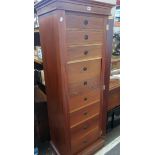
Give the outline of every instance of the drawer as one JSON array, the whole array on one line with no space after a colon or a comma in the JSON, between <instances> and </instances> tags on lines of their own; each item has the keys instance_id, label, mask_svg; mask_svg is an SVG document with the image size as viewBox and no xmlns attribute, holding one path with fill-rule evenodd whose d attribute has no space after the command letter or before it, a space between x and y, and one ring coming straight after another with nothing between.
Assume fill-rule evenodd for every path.
<instances>
[{"instance_id":1,"label":"drawer","mask_svg":"<svg viewBox=\"0 0 155 155\"><path fill-rule=\"evenodd\" d=\"M87 133L96 128L99 128L99 115L96 116L88 120L83 123L80 124L75 127L71 128L71 139L74 140L78 140L79 137L82 137L86 135Z\"/></svg>"},{"instance_id":2,"label":"drawer","mask_svg":"<svg viewBox=\"0 0 155 155\"><path fill-rule=\"evenodd\" d=\"M65 33L67 33L67 44L70 45L86 44L98 44L96 43L102 44L103 40L103 33L100 31L83 30L79 31L69 30Z\"/></svg>"},{"instance_id":3,"label":"drawer","mask_svg":"<svg viewBox=\"0 0 155 155\"><path fill-rule=\"evenodd\" d=\"M97 44L99 45L90 45L76 46L72 46L68 47L67 52L67 61L82 60L86 59L90 59L100 57L102 56L102 44Z\"/></svg>"},{"instance_id":4,"label":"drawer","mask_svg":"<svg viewBox=\"0 0 155 155\"><path fill-rule=\"evenodd\" d=\"M98 103L95 103L84 108L80 109L76 111L72 111L70 114L70 123L71 129L74 125L75 126L79 123L85 121L90 118L94 116L95 115L99 114L100 110L99 112L100 105L100 102L96 102Z\"/></svg>"},{"instance_id":5,"label":"drawer","mask_svg":"<svg viewBox=\"0 0 155 155\"><path fill-rule=\"evenodd\" d=\"M74 15L69 14L67 15L66 16L66 25L67 29L98 29L103 30L104 26L104 22L103 18L99 17L95 17L82 15Z\"/></svg>"},{"instance_id":6,"label":"drawer","mask_svg":"<svg viewBox=\"0 0 155 155\"><path fill-rule=\"evenodd\" d=\"M93 103L98 101L99 103L100 99L100 89L95 89L91 91L87 91L79 95L74 96L70 96L69 101L69 107L70 111L72 111L79 108L83 106L86 106Z\"/></svg>"},{"instance_id":7,"label":"drawer","mask_svg":"<svg viewBox=\"0 0 155 155\"><path fill-rule=\"evenodd\" d=\"M99 129L98 128L93 130L83 137L81 137L77 140L76 138L76 140L72 140L71 143L72 154L74 154L83 149L87 146L89 145L98 139L100 135L99 133Z\"/></svg>"},{"instance_id":8,"label":"drawer","mask_svg":"<svg viewBox=\"0 0 155 155\"><path fill-rule=\"evenodd\" d=\"M113 71L115 69L120 69L120 61L119 60L117 61L112 61L111 67Z\"/></svg>"},{"instance_id":9,"label":"drawer","mask_svg":"<svg viewBox=\"0 0 155 155\"><path fill-rule=\"evenodd\" d=\"M101 68L101 59L97 59L99 60L94 60L82 62L70 64L68 64L68 75L69 85L70 83L74 83L78 82L92 78L98 77L100 76Z\"/></svg>"},{"instance_id":10,"label":"drawer","mask_svg":"<svg viewBox=\"0 0 155 155\"><path fill-rule=\"evenodd\" d=\"M75 83L70 83L69 86L69 95L72 96L77 95L81 95L85 92L95 89L99 88L101 86L100 81L100 76L97 77L85 80Z\"/></svg>"}]
</instances>

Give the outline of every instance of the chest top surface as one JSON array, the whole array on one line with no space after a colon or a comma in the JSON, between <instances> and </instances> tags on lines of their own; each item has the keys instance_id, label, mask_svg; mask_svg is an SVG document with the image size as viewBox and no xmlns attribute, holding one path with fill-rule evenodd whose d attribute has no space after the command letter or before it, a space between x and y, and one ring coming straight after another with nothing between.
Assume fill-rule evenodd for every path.
<instances>
[{"instance_id":1,"label":"chest top surface","mask_svg":"<svg viewBox=\"0 0 155 155\"><path fill-rule=\"evenodd\" d=\"M96 14L111 15L111 8L115 5L107 3L93 0L44 0L35 4L35 7L38 13L38 16L40 16L51 12L55 10L60 10L73 11L77 12L92 13Z\"/></svg>"}]
</instances>

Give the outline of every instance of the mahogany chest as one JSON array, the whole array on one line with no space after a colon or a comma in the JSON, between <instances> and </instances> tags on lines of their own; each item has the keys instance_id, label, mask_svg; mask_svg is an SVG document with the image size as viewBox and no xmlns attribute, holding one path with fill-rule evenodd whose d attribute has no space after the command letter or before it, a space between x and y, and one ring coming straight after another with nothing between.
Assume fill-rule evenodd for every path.
<instances>
[{"instance_id":1,"label":"mahogany chest","mask_svg":"<svg viewBox=\"0 0 155 155\"><path fill-rule=\"evenodd\" d=\"M110 16L112 5L110 4L98 2L90 0L44 0L35 5L39 18L39 26L41 45L43 52L43 60L48 106L48 113L50 130L51 140L51 144L56 153L56 154L67 155L84 154L82 155L92 154L102 147L104 144L104 137L106 129L106 117L107 107L104 92L107 86L105 82L106 72L106 67L111 65L107 60L108 51L107 46L107 35L108 25L107 27L108 16Z\"/></svg>"}]
</instances>

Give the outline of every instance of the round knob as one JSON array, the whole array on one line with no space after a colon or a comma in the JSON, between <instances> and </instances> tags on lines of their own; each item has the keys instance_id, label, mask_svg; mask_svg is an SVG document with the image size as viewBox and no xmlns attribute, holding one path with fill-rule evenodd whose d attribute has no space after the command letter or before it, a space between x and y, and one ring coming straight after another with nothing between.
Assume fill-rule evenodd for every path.
<instances>
[{"instance_id":1,"label":"round knob","mask_svg":"<svg viewBox=\"0 0 155 155\"><path fill-rule=\"evenodd\" d=\"M88 53L88 51L84 51L84 55L87 55Z\"/></svg>"},{"instance_id":2,"label":"round knob","mask_svg":"<svg viewBox=\"0 0 155 155\"><path fill-rule=\"evenodd\" d=\"M84 21L84 25L88 25L88 20L86 18Z\"/></svg>"},{"instance_id":3,"label":"round knob","mask_svg":"<svg viewBox=\"0 0 155 155\"><path fill-rule=\"evenodd\" d=\"M85 115L86 115L89 113L87 112L82 113Z\"/></svg>"},{"instance_id":4,"label":"round knob","mask_svg":"<svg viewBox=\"0 0 155 155\"><path fill-rule=\"evenodd\" d=\"M87 67L85 67L84 66L83 71L86 71L87 69Z\"/></svg>"},{"instance_id":5,"label":"round knob","mask_svg":"<svg viewBox=\"0 0 155 155\"><path fill-rule=\"evenodd\" d=\"M88 40L88 35L84 35L84 39L87 40Z\"/></svg>"},{"instance_id":6,"label":"round knob","mask_svg":"<svg viewBox=\"0 0 155 155\"><path fill-rule=\"evenodd\" d=\"M88 127L88 125L85 125L83 128L85 131Z\"/></svg>"},{"instance_id":7,"label":"round knob","mask_svg":"<svg viewBox=\"0 0 155 155\"><path fill-rule=\"evenodd\" d=\"M83 143L86 144L87 142L87 140L84 140Z\"/></svg>"},{"instance_id":8,"label":"round knob","mask_svg":"<svg viewBox=\"0 0 155 155\"><path fill-rule=\"evenodd\" d=\"M87 81L84 81L84 85L87 85Z\"/></svg>"},{"instance_id":9,"label":"round knob","mask_svg":"<svg viewBox=\"0 0 155 155\"><path fill-rule=\"evenodd\" d=\"M84 99L84 101L87 101L88 100L86 96Z\"/></svg>"}]
</instances>

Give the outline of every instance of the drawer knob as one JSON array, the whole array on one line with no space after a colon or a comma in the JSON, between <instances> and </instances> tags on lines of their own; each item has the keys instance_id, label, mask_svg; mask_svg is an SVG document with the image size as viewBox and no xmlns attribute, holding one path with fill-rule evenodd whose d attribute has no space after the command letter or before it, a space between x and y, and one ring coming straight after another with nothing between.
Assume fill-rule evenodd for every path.
<instances>
[{"instance_id":1,"label":"drawer knob","mask_svg":"<svg viewBox=\"0 0 155 155\"><path fill-rule=\"evenodd\" d=\"M87 81L84 81L84 85L87 85Z\"/></svg>"},{"instance_id":2,"label":"drawer knob","mask_svg":"<svg viewBox=\"0 0 155 155\"><path fill-rule=\"evenodd\" d=\"M87 101L88 100L86 96L84 99L84 101Z\"/></svg>"},{"instance_id":3,"label":"drawer knob","mask_svg":"<svg viewBox=\"0 0 155 155\"><path fill-rule=\"evenodd\" d=\"M85 130L88 129L88 125L86 125L82 128Z\"/></svg>"},{"instance_id":4,"label":"drawer knob","mask_svg":"<svg viewBox=\"0 0 155 155\"><path fill-rule=\"evenodd\" d=\"M83 143L86 144L87 142L87 140L84 140Z\"/></svg>"},{"instance_id":5,"label":"drawer knob","mask_svg":"<svg viewBox=\"0 0 155 155\"><path fill-rule=\"evenodd\" d=\"M89 113L87 112L82 113L85 115L86 115Z\"/></svg>"},{"instance_id":6,"label":"drawer knob","mask_svg":"<svg viewBox=\"0 0 155 155\"><path fill-rule=\"evenodd\" d=\"M84 25L88 25L88 20L86 18L84 21Z\"/></svg>"},{"instance_id":7,"label":"drawer knob","mask_svg":"<svg viewBox=\"0 0 155 155\"><path fill-rule=\"evenodd\" d=\"M84 51L84 55L87 55L88 53L88 51Z\"/></svg>"},{"instance_id":8,"label":"drawer knob","mask_svg":"<svg viewBox=\"0 0 155 155\"><path fill-rule=\"evenodd\" d=\"M88 35L84 35L84 39L87 40L88 40Z\"/></svg>"},{"instance_id":9,"label":"drawer knob","mask_svg":"<svg viewBox=\"0 0 155 155\"><path fill-rule=\"evenodd\" d=\"M87 67L85 67L84 66L83 71L86 71L87 69Z\"/></svg>"}]
</instances>

